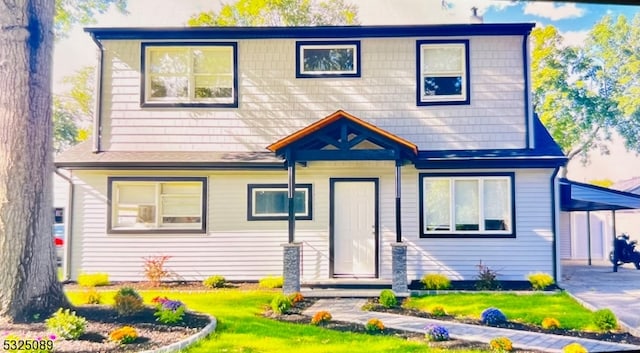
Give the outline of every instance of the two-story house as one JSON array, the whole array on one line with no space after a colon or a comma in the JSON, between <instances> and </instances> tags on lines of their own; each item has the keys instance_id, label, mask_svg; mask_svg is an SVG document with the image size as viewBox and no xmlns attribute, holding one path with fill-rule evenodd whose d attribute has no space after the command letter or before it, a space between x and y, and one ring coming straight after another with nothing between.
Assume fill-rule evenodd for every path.
<instances>
[{"instance_id":1,"label":"two-story house","mask_svg":"<svg viewBox=\"0 0 640 353\"><path fill-rule=\"evenodd\" d=\"M94 138L57 157L56 166L67 171L73 182L69 243L69 274L72 279L81 271L107 271L113 280L143 280L143 256L171 255L167 266L184 279L200 279L217 273L231 280L253 280L285 272L288 281L313 283L341 278L403 285L428 273L443 273L455 280L475 280L480 262L499 272L501 280L523 281L530 272L557 273L556 225L558 206L556 173L566 158L533 113L531 104L528 36L534 24L458 24L444 25L250 28L88 28L100 52Z\"/></svg>"}]
</instances>

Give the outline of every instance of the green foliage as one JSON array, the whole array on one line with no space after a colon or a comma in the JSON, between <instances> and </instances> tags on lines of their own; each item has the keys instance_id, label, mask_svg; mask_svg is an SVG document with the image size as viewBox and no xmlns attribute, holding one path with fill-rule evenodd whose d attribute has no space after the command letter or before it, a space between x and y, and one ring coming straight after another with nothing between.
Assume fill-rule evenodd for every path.
<instances>
[{"instance_id":1,"label":"green foliage","mask_svg":"<svg viewBox=\"0 0 640 353\"><path fill-rule=\"evenodd\" d=\"M588 151L597 148L606 153L606 147L602 144L609 140L613 131L619 133L628 149L640 152L640 67L640 59L636 54L640 49L640 14L637 14L630 23L623 15L614 20L611 16L605 16L592 28L584 42L579 46L566 46L559 32L552 26L534 28L531 35L533 46L531 71L534 108L543 123L570 159L580 155L586 161Z\"/></svg>"},{"instance_id":2,"label":"green foliage","mask_svg":"<svg viewBox=\"0 0 640 353\"><path fill-rule=\"evenodd\" d=\"M207 278L203 281L203 285L208 288L222 288L225 286L226 280L223 276L219 275L214 275Z\"/></svg>"},{"instance_id":3,"label":"green foliage","mask_svg":"<svg viewBox=\"0 0 640 353\"><path fill-rule=\"evenodd\" d=\"M554 283L553 277L551 275L544 273L533 273L535 274L531 274L527 277L532 286L533 290L543 290Z\"/></svg>"},{"instance_id":4,"label":"green foliage","mask_svg":"<svg viewBox=\"0 0 640 353\"><path fill-rule=\"evenodd\" d=\"M156 320L164 324L174 324L182 322L184 316L185 310L185 305L178 305L175 309L162 306L164 305L159 305L159 306L154 314L157 317Z\"/></svg>"},{"instance_id":5,"label":"green foliage","mask_svg":"<svg viewBox=\"0 0 640 353\"><path fill-rule=\"evenodd\" d=\"M279 294L273 298L271 302L271 307L274 313L281 315L291 309L292 305L292 303L291 299L287 296L283 294Z\"/></svg>"},{"instance_id":6,"label":"green foliage","mask_svg":"<svg viewBox=\"0 0 640 353\"><path fill-rule=\"evenodd\" d=\"M432 308L430 313L434 316L438 317L445 316L447 315L446 311L443 307L438 305L439 306L435 306Z\"/></svg>"},{"instance_id":7,"label":"green foliage","mask_svg":"<svg viewBox=\"0 0 640 353\"><path fill-rule=\"evenodd\" d=\"M281 276L268 276L259 280L259 287L262 288L274 289L275 288L282 288L282 287L284 283L284 278Z\"/></svg>"},{"instance_id":8,"label":"green foliage","mask_svg":"<svg viewBox=\"0 0 640 353\"><path fill-rule=\"evenodd\" d=\"M56 335L65 339L74 340L79 338L86 330L86 319L76 315L75 311L70 311L70 309L64 309L60 308L49 318L45 322L48 329L50 331Z\"/></svg>"},{"instance_id":9,"label":"green foliage","mask_svg":"<svg viewBox=\"0 0 640 353\"><path fill-rule=\"evenodd\" d=\"M54 151L58 152L62 151L88 138L90 134L89 130L93 116L94 96L94 79L95 67L91 66L85 66L77 71L73 74L64 78L62 82L69 86L69 90L63 94L53 96Z\"/></svg>"},{"instance_id":10,"label":"green foliage","mask_svg":"<svg viewBox=\"0 0 640 353\"><path fill-rule=\"evenodd\" d=\"M121 13L127 13L127 0L55 0L55 24L54 29L57 37L64 37L76 24L87 25L95 22L95 16L99 14L104 14L110 9L113 4Z\"/></svg>"},{"instance_id":11,"label":"green foliage","mask_svg":"<svg viewBox=\"0 0 640 353\"><path fill-rule=\"evenodd\" d=\"M233 3L223 3L222 7L218 13L211 11L193 15L188 22L188 26L308 26L331 25L351 25L358 24L357 13L357 6L348 4L343 0L238 0Z\"/></svg>"},{"instance_id":12,"label":"green foliage","mask_svg":"<svg viewBox=\"0 0 640 353\"><path fill-rule=\"evenodd\" d=\"M451 282L449 278L445 275L432 273L433 274L427 274L422 278L421 282L426 290L443 290L451 288Z\"/></svg>"},{"instance_id":13,"label":"green foliage","mask_svg":"<svg viewBox=\"0 0 640 353\"><path fill-rule=\"evenodd\" d=\"M593 321L597 328L604 331L608 331L616 329L618 325L617 316L609 309L600 309L595 312L593 316Z\"/></svg>"},{"instance_id":14,"label":"green foliage","mask_svg":"<svg viewBox=\"0 0 640 353\"><path fill-rule=\"evenodd\" d=\"M83 292L83 304L100 304L102 300L102 296L101 295L95 288L91 287L92 288L87 288L85 292Z\"/></svg>"},{"instance_id":15,"label":"green foliage","mask_svg":"<svg viewBox=\"0 0 640 353\"><path fill-rule=\"evenodd\" d=\"M380 333L383 331L385 327L382 321L376 318L371 318L366 322L365 326L365 330L370 333Z\"/></svg>"},{"instance_id":16,"label":"green foliage","mask_svg":"<svg viewBox=\"0 0 640 353\"><path fill-rule=\"evenodd\" d=\"M389 308L397 306L398 302L396 297L393 291L388 289L386 289L381 291L379 299L380 304L387 308Z\"/></svg>"},{"instance_id":17,"label":"green foliage","mask_svg":"<svg viewBox=\"0 0 640 353\"><path fill-rule=\"evenodd\" d=\"M118 291L114 297L114 308L120 316L131 316L136 314L144 309L144 305L143 300L139 294L133 288L129 287L123 287Z\"/></svg>"},{"instance_id":18,"label":"green foliage","mask_svg":"<svg viewBox=\"0 0 640 353\"><path fill-rule=\"evenodd\" d=\"M109 277L108 273L79 273L77 281L78 285L82 287L91 288L99 286L105 286L110 284Z\"/></svg>"},{"instance_id":19,"label":"green foliage","mask_svg":"<svg viewBox=\"0 0 640 353\"><path fill-rule=\"evenodd\" d=\"M501 287L499 281L497 280L498 274L496 271L492 270L488 265L484 265L481 260L478 266L478 273L475 285L476 289L481 290L499 290Z\"/></svg>"}]
</instances>

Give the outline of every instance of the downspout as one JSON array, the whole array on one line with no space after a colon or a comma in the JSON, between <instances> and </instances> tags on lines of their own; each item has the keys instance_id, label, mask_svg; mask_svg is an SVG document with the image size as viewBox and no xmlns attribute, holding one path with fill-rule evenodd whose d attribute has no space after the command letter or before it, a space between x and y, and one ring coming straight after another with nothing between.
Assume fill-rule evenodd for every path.
<instances>
[{"instance_id":1,"label":"downspout","mask_svg":"<svg viewBox=\"0 0 640 353\"><path fill-rule=\"evenodd\" d=\"M63 264L63 277L62 282L66 282L70 280L71 276L71 246L73 239L73 231L72 223L73 225L74 187L72 179L60 172L60 168L56 168L54 172L69 183L69 187L67 205L66 209L67 211L67 215L65 221L64 259Z\"/></svg>"},{"instance_id":2,"label":"downspout","mask_svg":"<svg viewBox=\"0 0 640 353\"><path fill-rule=\"evenodd\" d=\"M557 199L558 201L558 190L556 180L556 178L560 170L560 167L556 167L553 172L550 179L551 199L552 230L552 253L553 275L554 281L557 285L559 283L558 279L559 275L558 273L557 246L558 224L557 220L558 214Z\"/></svg>"},{"instance_id":3,"label":"downspout","mask_svg":"<svg viewBox=\"0 0 640 353\"><path fill-rule=\"evenodd\" d=\"M102 105L103 83L104 57L104 48L101 42L96 38L94 33L91 33L91 38L97 46L99 50L99 67L96 71L96 84L98 89L97 96L95 101L94 114L93 143L93 152L97 153L101 152L101 142L102 120Z\"/></svg>"}]
</instances>

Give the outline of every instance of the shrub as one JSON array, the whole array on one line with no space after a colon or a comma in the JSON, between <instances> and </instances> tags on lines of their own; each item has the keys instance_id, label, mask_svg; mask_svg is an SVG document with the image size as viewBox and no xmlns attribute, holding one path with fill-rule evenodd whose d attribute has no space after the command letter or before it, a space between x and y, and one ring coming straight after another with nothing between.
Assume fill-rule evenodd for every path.
<instances>
[{"instance_id":1,"label":"shrub","mask_svg":"<svg viewBox=\"0 0 640 353\"><path fill-rule=\"evenodd\" d=\"M205 279L202 283L205 287L210 288L222 288L225 286L226 280L223 276L219 275L214 275Z\"/></svg>"},{"instance_id":2,"label":"shrub","mask_svg":"<svg viewBox=\"0 0 640 353\"><path fill-rule=\"evenodd\" d=\"M618 324L617 319L614 313L609 309L600 309L594 313L593 320L595 325L601 330L605 331L609 331L617 328Z\"/></svg>"},{"instance_id":3,"label":"shrub","mask_svg":"<svg viewBox=\"0 0 640 353\"><path fill-rule=\"evenodd\" d=\"M543 290L554 283L553 277L551 275L544 273L533 273L535 274L531 274L527 277L531 285L534 290Z\"/></svg>"},{"instance_id":4,"label":"shrub","mask_svg":"<svg viewBox=\"0 0 640 353\"><path fill-rule=\"evenodd\" d=\"M560 323L557 319L549 317L543 319L541 324L542 328L548 330L552 329L556 329L560 328Z\"/></svg>"},{"instance_id":5,"label":"shrub","mask_svg":"<svg viewBox=\"0 0 640 353\"><path fill-rule=\"evenodd\" d=\"M422 278L421 282L426 290L440 290L449 289L451 286L451 282L449 278L445 275L441 274L427 274Z\"/></svg>"},{"instance_id":6,"label":"shrub","mask_svg":"<svg viewBox=\"0 0 640 353\"><path fill-rule=\"evenodd\" d=\"M425 337L428 341L446 341L450 339L449 333L447 329L445 327L438 325L429 325L424 329L426 330Z\"/></svg>"},{"instance_id":7,"label":"shrub","mask_svg":"<svg viewBox=\"0 0 640 353\"><path fill-rule=\"evenodd\" d=\"M110 284L109 277L108 273L79 273L77 281L78 285L82 287L86 287L90 288L100 286L105 286Z\"/></svg>"},{"instance_id":8,"label":"shrub","mask_svg":"<svg viewBox=\"0 0 640 353\"><path fill-rule=\"evenodd\" d=\"M324 324L328 322L332 319L332 315L327 311L320 311L315 314L314 315L311 320L311 323L315 325L319 325Z\"/></svg>"},{"instance_id":9,"label":"shrub","mask_svg":"<svg viewBox=\"0 0 640 353\"><path fill-rule=\"evenodd\" d=\"M500 290L500 284L497 279L498 273L482 263L481 260L478 266L478 274L476 278L476 289L481 290Z\"/></svg>"},{"instance_id":10,"label":"shrub","mask_svg":"<svg viewBox=\"0 0 640 353\"><path fill-rule=\"evenodd\" d=\"M271 302L271 307L273 311L274 312L278 314L282 314L287 312L292 306L292 304L291 299L287 296L283 294L278 294L280 295L275 296Z\"/></svg>"},{"instance_id":11,"label":"shrub","mask_svg":"<svg viewBox=\"0 0 640 353\"><path fill-rule=\"evenodd\" d=\"M481 317L482 324L483 323L489 325L494 325L503 323L507 321L506 317L499 309L491 307L491 308L486 309L482 312Z\"/></svg>"},{"instance_id":12,"label":"shrub","mask_svg":"<svg viewBox=\"0 0 640 353\"><path fill-rule=\"evenodd\" d=\"M381 320L380 320L376 318L370 318L365 325L365 328L367 332L374 333L379 333L383 331L385 327Z\"/></svg>"},{"instance_id":13,"label":"shrub","mask_svg":"<svg viewBox=\"0 0 640 353\"><path fill-rule=\"evenodd\" d=\"M275 288L282 288L282 287L284 283L284 278L281 276L268 276L259 280L259 287L262 288L274 289Z\"/></svg>"},{"instance_id":14,"label":"shrub","mask_svg":"<svg viewBox=\"0 0 640 353\"><path fill-rule=\"evenodd\" d=\"M114 309L122 316L131 316L143 310L144 306L143 300L139 294L133 288L129 287L123 287L118 291L114 297Z\"/></svg>"},{"instance_id":15,"label":"shrub","mask_svg":"<svg viewBox=\"0 0 640 353\"><path fill-rule=\"evenodd\" d=\"M294 305L304 300L304 296L299 292L298 292L291 294L289 297L293 305Z\"/></svg>"},{"instance_id":16,"label":"shrub","mask_svg":"<svg viewBox=\"0 0 640 353\"><path fill-rule=\"evenodd\" d=\"M165 268L165 263L172 257L170 256L163 255L159 256L143 257L144 263L143 271L145 277L149 282L151 286L156 287L160 285L164 280L170 276L171 272Z\"/></svg>"},{"instance_id":17,"label":"shrub","mask_svg":"<svg viewBox=\"0 0 640 353\"><path fill-rule=\"evenodd\" d=\"M156 311L153 315L157 317L156 320L164 324L174 324L182 321L184 314L185 310L185 306L181 301L175 300L171 300L166 297L162 298L160 297L156 297L151 300L156 306Z\"/></svg>"},{"instance_id":18,"label":"shrub","mask_svg":"<svg viewBox=\"0 0 640 353\"><path fill-rule=\"evenodd\" d=\"M375 310L376 306L376 304L372 302L369 301L365 303L361 308L362 311L371 311Z\"/></svg>"},{"instance_id":19,"label":"shrub","mask_svg":"<svg viewBox=\"0 0 640 353\"><path fill-rule=\"evenodd\" d=\"M101 301L102 297L101 294L94 288L87 288L87 290L86 291L82 293L82 299L83 303L88 304L100 304L102 300Z\"/></svg>"},{"instance_id":20,"label":"shrub","mask_svg":"<svg viewBox=\"0 0 640 353\"><path fill-rule=\"evenodd\" d=\"M137 331L134 327L128 326L124 326L120 328L113 331L109 333L109 340L115 342L119 344L126 344L133 343L138 337Z\"/></svg>"},{"instance_id":21,"label":"shrub","mask_svg":"<svg viewBox=\"0 0 640 353\"><path fill-rule=\"evenodd\" d=\"M588 353L587 349L578 343L574 342L563 347L563 353Z\"/></svg>"},{"instance_id":22,"label":"shrub","mask_svg":"<svg viewBox=\"0 0 640 353\"><path fill-rule=\"evenodd\" d=\"M447 314L445 310L442 306L435 306L431 309L431 313L432 315L437 317L446 316Z\"/></svg>"},{"instance_id":23,"label":"shrub","mask_svg":"<svg viewBox=\"0 0 640 353\"><path fill-rule=\"evenodd\" d=\"M398 302L396 297L393 291L388 289L386 289L381 291L379 299L380 304L387 308L391 308L397 306Z\"/></svg>"},{"instance_id":24,"label":"shrub","mask_svg":"<svg viewBox=\"0 0 640 353\"><path fill-rule=\"evenodd\" d=\"M78 338L85 332L86 326L86 319L76 315L75 311L70 311L70 309L64 309L60 308L48 319L45 322L48 329L57 336L66 339L73 340Z\"/></svg>"},{"instance_id":25,"label":"shrub","mask_svg":"<svg viewBox=\"0 0 640 353\"><path fill-rule=\"evenodd\" d=\"M503 353L506 352L510 352L513 350L513 346L512 342L509 338L505 337L499 337L492 339L489 344L490 348L493 352Z\"/></svg>"}]
</instances>

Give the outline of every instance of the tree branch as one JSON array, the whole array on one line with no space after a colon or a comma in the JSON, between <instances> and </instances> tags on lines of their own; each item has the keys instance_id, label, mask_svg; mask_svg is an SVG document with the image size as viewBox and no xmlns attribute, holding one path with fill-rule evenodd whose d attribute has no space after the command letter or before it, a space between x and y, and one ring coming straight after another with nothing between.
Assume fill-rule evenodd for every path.
<instances>
[{"instance_id":1,"label":"tree branch","mask_svg":"<svg viewBox=\"0 0 640 353\"><path fill-rule=\"evenodd\" d=\"M582 144L577 147L572 149L567 155L568 160L570 160L583 151L591 145L601 128L601 126L597 126L589 135L585 141Z\"/></svg>"}]
</instances>

